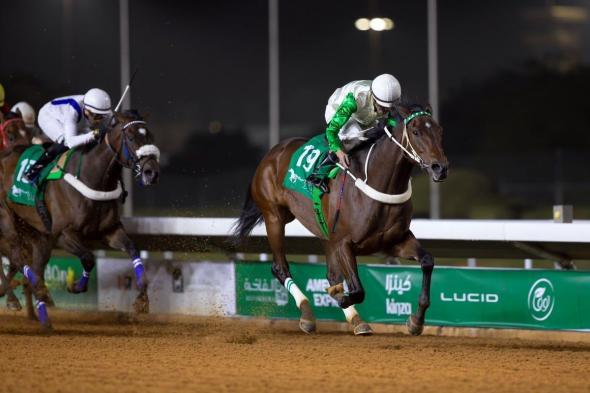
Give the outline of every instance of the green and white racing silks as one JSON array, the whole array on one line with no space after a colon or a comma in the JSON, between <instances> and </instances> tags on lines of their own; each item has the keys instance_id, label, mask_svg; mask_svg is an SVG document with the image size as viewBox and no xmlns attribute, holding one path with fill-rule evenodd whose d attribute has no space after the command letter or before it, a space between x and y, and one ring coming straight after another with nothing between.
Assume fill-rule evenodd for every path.
<instances>
[{"instance_id":1,"label":"green and white racing silks","mask_svg":"<svg viewBox=\"0 0 590 393\"><path fill-rule=\"evenodd\" d=\"M335 151L341 150L342 144L338 135L340 131L351 118L363 127L367 128L374 126L379 117L378 113L375 110L373 102L371 98L371 80L360 80L351 82L340 88L336 89L329 99L326 107L325 118L327 123L326 134L330 150Z\"/></svg>"}]
</instances>

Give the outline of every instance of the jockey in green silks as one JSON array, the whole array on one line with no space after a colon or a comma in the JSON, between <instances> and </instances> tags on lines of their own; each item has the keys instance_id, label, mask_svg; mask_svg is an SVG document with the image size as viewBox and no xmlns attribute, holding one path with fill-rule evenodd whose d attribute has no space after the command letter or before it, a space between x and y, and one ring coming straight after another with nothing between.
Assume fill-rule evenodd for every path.
<instances>
[{"instance_id":1,"label":"jockey in green silks","mask_svg":"<svg viewBox=\"0 0 590 393\"><path fill-rule=\"evenodd\" d=\"M343 140L354 147L366 139L363 132L376 125L379 120L389 117L390 110L401 97L401 87L398 81L392 74L381 74L372 81L368 80L353 81L340 88L336 89L329 99L326 108L325 116L327 124L326 135L330 152L318 167L316 171L308 177L307 181L320 188L324 192L329 192L326 179L329 172L339 163L347 168L349 164L349 158L343 147Z\"/></svg>"}]
</instances>

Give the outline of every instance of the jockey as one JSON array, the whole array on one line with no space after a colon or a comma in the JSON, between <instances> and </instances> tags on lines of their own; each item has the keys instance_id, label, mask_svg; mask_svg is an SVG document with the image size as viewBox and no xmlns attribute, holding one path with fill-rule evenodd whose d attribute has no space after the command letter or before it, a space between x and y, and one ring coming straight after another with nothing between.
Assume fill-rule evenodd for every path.
<instances>
[{"instance_id":1,"label":"jockey","mask_svg":"<svg viewBox=\"0 0 590 393\"><path fill-rule=\"evenodd\" d=\"M6 102L5 101L5 91L3 86L0 82L0 121L4 118L4 114L5 115L9 112L9 108Z\"/></svg>"},{"instance_id":2,"label":"jockey","mask_svg":"<svg viewBox=\"0 0 590 393\"><path fill-rule=\"evenodd\" d=\"M36 181L42 169L59 155L69 149L95 142L100 136L99 127L104 124L106 117L112 113L110 96L104 91L97 88L92 88L84 95L67 96L55 99L47 103L40 109L38 119L39 125L43 132L54 142L44 153L35 164L28 169L24 176L25 180L31 182Z\"/></svg>"},{"instance_id":3,"label":"jockey","mask_svg":"<svg viewBox=\"0 0 590 393\"><path fill-rule=\"evenodd\" d=\"M31 142L34 144L41 144L45 142L50 142L49 138L45 137L35 123L36 121L36 113L33 107L28 103L24 101L20 101L9 110L14 113L20 113L23 120L26 128L29 132L30 137L32 138Z\"/></svg>"},{"instance_id":4,"label":"jockey","mask_svg":"<svg viewBox=\"0 0 590 393\"><path fill-rule=\"evenodd\" d=\"M325 113L325 118L327 123L326 134L330 152L318 167L315 173L311 174L307 180L314 185L319 187L325 192L329 192L325 178L337 162L347 168L349 164L349 157L343 149L342 141L353 143L353 148L360 141L364 140L364 131L376 125L379 120L388 118L391 109L401 96L401 87L398 81L393 75L383 74L376 77L373 81L367 80L353 81L338 89L329 98Z\"/></svg>"},{"instance_id":5,"label":"jockey","mask_svg":"<svg viewBox=\"0 0 590 393\"><path fill-rule=\"evenodd\" d=\"M25 125L28 129L32 129L35 127L36 115L35 111L31 105L27 102L21 101L11 107L10 111L14 113L20 113Z\"/></svg>"}]
</instances>

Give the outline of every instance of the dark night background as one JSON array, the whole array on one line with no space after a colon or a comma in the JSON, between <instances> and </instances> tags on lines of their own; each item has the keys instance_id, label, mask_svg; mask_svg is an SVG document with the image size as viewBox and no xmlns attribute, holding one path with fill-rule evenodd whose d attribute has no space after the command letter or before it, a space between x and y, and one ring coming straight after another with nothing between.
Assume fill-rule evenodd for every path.
<instances>
[{"instance_id":1,"label":"dark night background","mask_svg":"<svg viewBox=\"0 0 590 393\"><path fill-rule=\"evenodd\" d=\"M452 164L448 181L442 185L442 218L550 218L553 203L573 203L575 218L590 218L590 177L588 171L590 116L590 1L438 1L440 120L445 129L445 150ZM257 162L268 148L268 4L265 0L203 2L130 0L131 69L140 69L132 94L132 106L150 114L150 127L163 154L161 183L153 189L134 189L135 214L198 215L236 215ZM426 1L341 1L280 1L280 80L281 138L313 135L323 131L325 103L334 89L354 79L371 79L383 72L393 73L400 80L406 101L428 102ZM82 93L95 86L109 91L115 103L120 95L119 3L115 0L22 0L3 3L0 13L0 33L4 43L0 63L0 82L5 86L8 104L25 99L37 109L52 97ZM395 29L378 33L355 30L354 22L358 17L387 16L395 22ZM417 216L428 216L428 186L426 176L416 174L414 198Z\"/></svg>"}]
</instances>

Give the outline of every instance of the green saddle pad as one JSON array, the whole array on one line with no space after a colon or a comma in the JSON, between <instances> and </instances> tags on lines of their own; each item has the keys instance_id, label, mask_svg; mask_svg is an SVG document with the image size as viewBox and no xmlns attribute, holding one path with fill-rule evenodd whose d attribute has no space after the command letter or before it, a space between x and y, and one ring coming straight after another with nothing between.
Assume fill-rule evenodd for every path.
<instances>
[{"instance_id":1,"label":"green saddle pad","mask_svg":"<svg viewBox=\"0 0 590 393\"><path fill-rule=\"evenodd\" d=\"M308 198L312 199L312 189L315 187L306 181L309 175L315 172L317 168L329 151L329 145L324 133L312 138L304 144L293 154L283 182L284 187L302 194Z\"/></svg>"},{"instance_id":2,"label":"green saddle pad","mask_svg":"<svg viewBox=\"0 0 590 393\"><path fill-rule=\"evenodd\" d=\"M305 180L313 173L315 173L317 168L329 151L329 145L324 133L312 138L304 144L293 154L283 182L283 186L288 189L298 192L312 200L314 212L319 226L325 238L329 238L329 234L321 203L321 199L323 194L321 190ZM340 169L337 167L326 176L330 178L334 178Z\"/></svg>"},{"instance_id":3,"label":"green saddle pad","mask_svg":"<svg viewBox=\"0 0 590 393\"><path fill-rule=\"evenodd\" d=\"M16 203L34 207L37 198L43 198L44 183L49 180L57 180L62 178L64 174L63 170L73 151L69 150L44 168L41 172L37 184L32 184L24 180L23 177L27 170L40 158L45 149L40 145L33 145L25 150L21 155L17 164L13 179L13 183L8 196L10 200Z\"/></svg>"}]
</instances>

